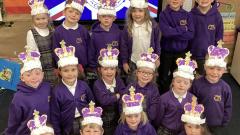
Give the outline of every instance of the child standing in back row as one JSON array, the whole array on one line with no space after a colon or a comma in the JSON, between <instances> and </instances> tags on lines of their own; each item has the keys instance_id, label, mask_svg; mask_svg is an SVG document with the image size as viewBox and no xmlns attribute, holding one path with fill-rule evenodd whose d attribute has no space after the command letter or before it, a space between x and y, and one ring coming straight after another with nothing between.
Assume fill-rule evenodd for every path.
<instances>
[{"instance_id":1,"label":"child standing in back row","mask_svg":"<svg viewBox=\"0 0 240 135\"><path fill-rule=\"evenodd\" d=\"M160 33L158 25L155 21L151 19L150 14L148 10L148 4L149 3L144 0L130 0L130 6L127 12L127 14L126 25L122 33L122 38L120 48L120 53L121 59L123 63L123 68L127 76L126 80L127 84L134 81L135 79L135 74L136 64L139 59L140 61L140 55L145 52L147 52L148 48L152 47L154 49L154 53L156 53L159 57L160 53ZM159 58L156 62L157 68L160 64Z\"/></svg>"}]
</instances>

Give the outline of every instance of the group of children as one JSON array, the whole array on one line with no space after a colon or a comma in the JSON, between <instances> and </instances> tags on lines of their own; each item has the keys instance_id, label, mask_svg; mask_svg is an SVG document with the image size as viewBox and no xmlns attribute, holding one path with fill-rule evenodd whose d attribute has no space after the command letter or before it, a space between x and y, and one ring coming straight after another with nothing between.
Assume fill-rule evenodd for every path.
<instances>
[{"instance_id":1,"label":"group of children","mask_svg":"<svg viewBox=\"0 0 240 135\"><path fill-rule=\"evenodd\" d=\"M29 4L32 9L33 28L27 32L27 39L26 52L20 53L18 58L24 63L21 72L21 79L9 109L9 117L8 126L5 131L5 135L81 135L128 135L132 134L141 135L201 135L218 134L220 128L226 126L230 120L232 108L232 98L230 86L220 78L226 70L226 63L225 59L229 53L228 49L222 47L222 23L213 0L197 0L197 5L190 14L181 8L183 0L168 0L168 5L164 11L160 13L160 25L150 18L148 4L145 0L130 0L130 6L127 12L126 26L122 31L113 22L116 17L115 5L117 0L101 0L98 14L98 21L92 26L91 35L84 26L78 23L84 8L85 0L67 0L64 11L65 21L53 31L49 26L49 16L48 11L44 4L44 0L30 0ZM99 77L90 88L88 83L78 78L85 75L90 72L94 73ZM199 68L205 72L197 72L204 75L195 79L195 69ZM170 76L172 76L170 88L167 86ZM121 77L123 74L127 76L124 82ZM160 84L160 91L155 82ZM157 82L157 69L159 74ZM209 19L206 24L205 18ZM190 58L193 53L193 60ZM162 34L160 42L160 32ZM191 52L186 53L189 49Z\"/></svg>"}]
</instances>

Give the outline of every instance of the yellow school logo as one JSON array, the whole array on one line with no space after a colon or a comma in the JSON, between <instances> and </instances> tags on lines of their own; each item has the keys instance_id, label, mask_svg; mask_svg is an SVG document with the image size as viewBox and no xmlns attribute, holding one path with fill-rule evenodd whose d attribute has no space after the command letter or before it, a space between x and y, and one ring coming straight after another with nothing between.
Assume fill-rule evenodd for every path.
<instances>
[{"instance_id":1,"label":"yellow school logo","mask_svg":"<svg viewBox=\"0 0 240 135\"><path fill-rule=\"evenodd\" d=\"M221 101L221 96L219 95L214 95L214 101L219 102Z\"/></svg>"},{"instance_id":2,"label":"yellow school logo","mask_svg":"<svg viewBox=\"0 0 240 135\"><path fill-rule=\"evenodd\" d=\"M80 100L83 101L87 100L86 99L86 94L84 94L80 96Z\"/></svg>"},{"instance_id":3,"label":"yellow school logo","mask_svg":"<svg viewBox=\"0 0 240 135\"><path fill-rule=\"evenodd\" d=\"M183 26L187 25L187 20L180 20L180 25Z\"/></svg>"},{"instance_id":4,"label":"yellow school logo","mask_svg":"<svg viewBox=\"0 0 240 135\"><path fill-rule=\"evenodd\" d=\"M210 25L212 24L208 25L208 29L211 30L215 30L216 29L214 24Z\"/></svg>"},{"instance_id":5,"label":"yellow school logo","mask_svg":"<svg viewBox=\"0 0 240 135\"><path fill-rule=\"evenodd\" d=\"M80 37L76 39L76 43L79 44L83 43L82 42L82 41L81 37Z\"/></svg>"}]
</instances>

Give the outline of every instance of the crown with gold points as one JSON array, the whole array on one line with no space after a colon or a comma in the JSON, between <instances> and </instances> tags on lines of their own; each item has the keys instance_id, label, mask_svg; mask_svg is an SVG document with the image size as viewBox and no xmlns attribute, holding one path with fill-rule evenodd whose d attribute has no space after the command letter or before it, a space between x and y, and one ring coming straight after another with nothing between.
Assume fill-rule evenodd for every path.
<instances>
[{"instance_id":1,"label":"crown with gold points","mask_svg":"<svg viewBox=\"0 0 240 135\"><path fill-rule=\"evenodd\" d=\"M130 0L130 6L136 8L147 8L148 6L148 2L145 0Z\"/></svg>"},{"instance_id":2,"label":"crown with gold points","mask_svg":"<svg viewBox=\"0 0 240 135\"><path fill-rule=\"evenodd\" d=\"M223 48L223 46L224 42L221 40L220 40L216 43L218 43L218 46L217 47L212 45L208 47L208 53L209 57L206 61L205 65L210 66L215 66L222 67L226 68L227 63L224 61L225 59L229 54L229 50L227 48Z\"/></svg>"},{"instance_id":3,"label":"crown with gold points","mask_svg":"<svg viewBox=\"0 0 240 135\"><path fill-rule=\"evenodd\" d=\"M140 60L138 60L136 64L138 68L145 67L150 68L154 70L155 70L156 66L155 62L158 60L159 56L157 54L153 53L154 51L152 47L151 47L147 49L149 50L148 51L141 54L140 56Z\"/></svg>"},{"instance_id":4,"label":"crown with gold points","mask_svg":"<svg viewBox=\"0 0 240 135\"><path fill-rule=\"evenodd\" d=\"M84 9L84 5L86 2L86 0L67 0L67 5L66 3L65 8L72 8L76 9L80 12L82 13Z\"/></svg>"},{"instance_id":5,"label":"crown with gold points","mask_svg":"<svg viewBox=\"0 0 240 135\"><path fill-rule=\"evenodd\" d=\"M66 44L64 40L63 40L60 42L61 48L57 48L54 50L55 54L59 57L58 66L59 67L63 67L69 65L77 65L78 63L78 58L75 57L75 47L73 46L66 46Z\"/></svg>"},{"instance_id":6,"label":"crown with gold points","mask_svg":"<svg viewBox=\"0 0 240 135\"><path fill-rule=\"evenodd\" d=\"M204 106L201 104L197 104L197 99L194 95L192 98L192 103L189 103L189 102L184 105L184 109L185 113L182 115L181 120L184 122L188 123L195 124L199 125L205 123L205 119L202 119L201 116L204 111Z\"/></svg>"},{"instance_id":7,"label":"crown with gold points","mask_svg":"<svg viewBox=\"0 0 240 135\"><path fill-rule=\"evenodd\" d=\"M47 121L47 115L43 114L44 115L39 116L39 111L34 110L34 114L33 112L34 117L33 119L28 121L27 124L27 125L31 132L31 135L39 135L47 133L51 133L54 134L54 130L50 127L49 127L46 125Z\"/></svg>"},{"instance_id":8,"label":"crown with gold points","mask_svg":"<svg viewBox=\"0 0 240 135\"><path fill-rule=\"evenodd\" d=\"M100 2L99 0L100 4L98 12L99 15L111 15L116 16L116 12L115 8L117 1L118 0L100 0Z\"/></svg>"},{"instance_id":9,"label":"crown with gold points","mask_svg":"<svg viewBox=\"0 0 240 135\"><path fill-rule=\"evenodd\" d=\"M102 113L103 111L101 107L95 107L95 104L92 100L89 104L89 107L88 108L86 107L82 109L82 113L83 117L82 125L86 125L92 123L99 124L97 125L102 125L103 123L102 119L101 118Z\"/></svg>"},{"instance_id":10,"label":"crown with gold points","mask_svg":"<svg viewBox=\"0 0 240 135\"><path fill-rule=\"evenodd\" d=\"M47 13L49 13L47 8L44 6L44 1L46 0L29 0L28 3L29 7L30 5L31 11L31 15L35 15L45 13L49 14Z\"/></svg>"},{"instance_id":11,"label":"crown with gold points","mask_svg":"<svg viewBox=\"0 0 240 135\"><path fill-rule=\"evenodd\" d=\"M124 104L125 104L123 108L123 112L126 114L132 114L139 113L143 111L142 104L142 103L144 99L144 95L140 93L135 93L135 89L132 85L129 89L130 94L128 95L129 94L125 94L122 96L122 100Z\"/></svg>"},{"instance_id":12,"label":"crown with gold points","mask_svg":"<svg viewBox=\"0 0 240 135\"><path fill-rule=\"evenodd\" d=\"M39 68L42 69L41 63L40 60L40 53L37 51L32 51L26 50L26 52L23 52L19 53L18 58L23 62L23 66L20 72L22 73L20 74L22 74L27 71L29 71L35 68Z\"/></svg>"},{"instance_id":13,"label":"crown with gold points","mask_svg":"<svg viewBox=\"0 0 240 135\"><path fill-rule=\"evenodd\" d=\"M118 60L119 50L115 48L113 49L111 44L109 44L107 48L104 48L100 50L100 54L98 59L99 63L102 67L117 67L118 65Z\"/></svg>"},{"instance_id":14,"label":"crown with gold points","mask_svg":"<svg viewBox=\"0 0 240 135\"><path fill-rule=\"evenodd\" d=\"M194 74L193 74L195 70L197 67L197 63L193 60L191 60L191 58L192 54L189 52L188 52L184 55L186 55L185 59L181 58L178 58L176 61L176 63L178 66L177 72L176 70L173 74L173 77L179 76L185 78L193 80L194 78Z\"/></svg>"}]
</instances>

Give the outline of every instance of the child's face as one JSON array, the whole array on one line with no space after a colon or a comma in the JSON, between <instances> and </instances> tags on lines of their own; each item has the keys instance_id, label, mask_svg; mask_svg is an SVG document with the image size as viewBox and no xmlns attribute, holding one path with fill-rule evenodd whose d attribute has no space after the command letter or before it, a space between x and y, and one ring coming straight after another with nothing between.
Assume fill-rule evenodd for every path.
<instances>
[{"instance_id":1,"label":"child's face","mask_svg":"<svg viewBox=\"0 0 240 135\"><path fill-rule=\"evenodd\" d=\"M107 82L112 82L114 79L115 78L117 69L114 67L101 67L100 70L102 77L103 80Z\"/></svg>"},{"instance_id":2,"label":"child's face","mask_svg":"<svg viewBox=\"0 0 240 135\"><path fill-rule=\"evenodd\" d=\"M214 1L212 0L196 0L196 1L198 4L198 6L203 8L210 7L212 2Z\"/></svg>"},{"instance_id":3,"label":"child's face","mask_svg":"<svg viewBox=\"0 0 240 135\"><path fill-rule=\"evenodd\" d=\"M42 29L47 28L49 21L49 15L45 13L41 13L43 14L38 14L33 16L33 23L35 27Z\"/></svg>"},{"instance_id":4,"label":"child's face","mask_svg":"<svg viewBox=\"0 0 240 135\"><path fill-rule=\"evenodd\" d=\"M184 125L185 129L187 135L201 135L202 133L202 127L199 125L191 124L187 123Z\"/></svg>"},{"instance_id":5,"label":"child's face","mask_svg":"<svg viewBox=\"0 0 240 135\"><path fill-rule=\"evenodd\" d=\"M145 15L145 10L142 8L133 8L132 11L132 13L131 13L133 21L137 23L137 24L141 24L144 23Z\"/></svg>"},{"instance_id":6,"label":"child's face","mask_svg":"<svg viewBox=\"0 0 240 135\"><path fill-rule=\"evenodd\" d=\"M141 113L136 113L138 114L134 114L126 115L126 123L128 124L129 128L134 129L132 130L136 130L138 126L141 121Z\"/></svg>"},{"instance_id":7,"label":"child's face","mask_svg":"<svg viewBox=\"0 0 240 135\"><path fill-rule=\"evenodd\" d=\"M113 21L115 21L116 17L112 15L98 15L98 19L101 23L102 26L106 28L108 28L112 26Z\"/></svg>"},{"instance_id":8,"label":"child's face","mask_svg":"<svg viewBox=\"0 0 240 135\"><path fill-rule=\"evenodd\" d=\"M60 69L60 75L61 75L64 82L69 85L72 86L75 82L78 76L78 70L77 65L67 65L69 66L65 66L61 68Z\"/></svg>"},{"instance_id":9,"label":"child's face","mask_svg":"<svg viewBox=\"0 0 240 135\"><path fill-rule=\"evenodd\" d=\"M221 67L211 66L205 66L206 75L206 79L211 83L217 83L222 76L224 72L225 74L225 68Z\"/></svg>"},{"instance_id":10,"label":"child's face","mask_svg":"<svg viewBox=\"0 0 240 135\"><path fill-rule=\"evenodd\" d=\"M183 4L183 1L185 0L168 0L168 4L170 7L172 9L176 11L178 11Z\"/></svg>"},{"instance_id":11,"label":"child's face","mask_svg":"<svg viewBox=\"0 0 240 135\"><path fill-rule=\"evenodd\" d=\"M43 79L44 74L41 69L37 68L33 69L29 71L24 72L21 76L21 80L27 85L34 88L37 88L42 81Z\"/></svg>"},{"instance_id":12,"label":"child's face","mask_svg":"<svg viewBox=\"0 0 240 135\"><path fill-rule=\"evenodd\" d=\"M137 79L139 84L145 85L152 81L154 76L154 71L152 69L143 67L144 68L140 68L136 70L138 71L136 73Z\"/></svg>"},{"instance_id":13,"label":"child's face","mask_svg":"<svg viewBox=\"0 0 240 135\"><path fill-rule=\"evenodd\" d=\"M80 135L103 135L103 132L101 128L100 127L96 127L96 125L94 128L90 128L90 126L86 126L86 127L82 129L80 133L82 134Z\"/></svg>"},{"instance_id":14,"label":"child's face","mask_svg":"<svg viewBox=\"0 0 240 135\"><path fill-rule=\"evenodd\" d=\"M178 76L174 78L173 79L172 83L173 87L173 91L178 94L181 95L185 94L190 87L191 86L191 82L190 79L182 78L184 77L178 77Z\"/></svg>"},{"instance_id":15,"label":"child's face","mask_svg":"<svg viewBox=\"0 0 240 135\"><path fill-rule=\"evenodd\" d=\"M77 10L73 8L66 8L63 13L65 17L65 21L68 23L73 24L77 24L80 19L81 15L80 11Z\"/></svg>"}]
</instances>

